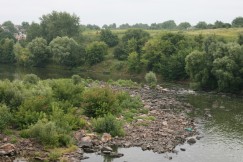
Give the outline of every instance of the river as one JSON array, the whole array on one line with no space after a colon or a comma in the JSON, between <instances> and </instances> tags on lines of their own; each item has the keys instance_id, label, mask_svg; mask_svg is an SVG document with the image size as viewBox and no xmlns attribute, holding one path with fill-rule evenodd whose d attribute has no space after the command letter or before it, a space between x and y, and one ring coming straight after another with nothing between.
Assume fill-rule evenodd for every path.
<instances>
[{"instance_id":1,"label":"river","mask_svg":"<svg viewBox=\"0 0 243 162\"><path fill-rule=\"evenodd\" d=\"M84 155L90 158L83 161L88 162L98 162L102 161L109 162L135 162L133 161L145 162L149 161L154 162L165 161L176 162L238 162L243 161L243 98L235 95L229 95L209 93L200 93L192 94L182 93L177 96L179 100L182 100L189 103L195 107L194 111L188 114L197 119L197 127L203 137L199 140L198 140L196 144L192 145L185 144L181 146L177 146L178 154L173 153L157 154L150 151L143 151L139 148L118 148L118 152L124 153L123 157L116 159L112 159L94 154L86 154ZM0 65L0 79L21 79L25 74L34 73L43 79L54 78L64 78L72 76L75 73L69 70L57 69L35 68L22 68L6 65ZM113 79L115 80L121 77L121 79L128 79L130 76L118 76L120 75L110 76L109 74L86 72L81 72L78 74L85 78L89 78L103 80ZM132 80L139 80L135 77L131 77ZM185 148L187 151L181 151L180 148ZM172 156L172 159L168 158Z\"/></svg>"}]
</instances>

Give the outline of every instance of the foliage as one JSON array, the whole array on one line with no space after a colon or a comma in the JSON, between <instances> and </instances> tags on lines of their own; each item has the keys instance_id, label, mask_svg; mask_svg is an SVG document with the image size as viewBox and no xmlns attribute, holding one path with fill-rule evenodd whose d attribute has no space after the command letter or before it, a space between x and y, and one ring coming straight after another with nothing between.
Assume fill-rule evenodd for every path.
<instances>
[{"instance_id":1,"label":"foliage","mask_svg":"<svg viewBox=\"0 0 243 162\"><path fill-rule=\"evenodd\" d=\"M156 85L157 81L157 78L155 73L151 71L148 73L146 73L145 78L146 82L151 86Z\"/></svg>"},{"instance_id":2,"label":"foliage","mask_svg":"<svg viewBox=\"0 0 243 162\"><path fill-rule=\"evenodd\" d=\"M94 128L94 132L95 131L99 133L110 133L113 137L118 136L124 136L124 131L122 127L122 123L116 119L113 115L109 114L101 118L94 119L92 120L92 124Z\"/></svg>"},{"instance_id":3,"label":"foliage","mask_svg":"<svg viewBox=\"0 0 243 162\"><path fill-rule=\"evenodd\" d=\"M131 81L133 80L126 80L120 79L116 81L110 80L107 82L110 84L115 85L123 87L138 88L139 86L140 85L136 82Z\"/></svg>"},{"instance_id":4,"label":"foliage","mask_svg":"<svg viewBox=\"0 0 243 162\"><path fill-rule=\"evenodd\" d=\"M80 106L80 104L82 100L82 93L84 89L82 84L72 84L74 83L70 80L58 79L60 80L55 80L50 83L52 90L53 95L56 100L59 101L67 101L74 106Z\"/></svg>"},{"instance_id":5,"label":"foliage","mask_svg":"<svg viewBox=\"0 0 243 162\"><path fill-rule=\"evenodd\" d=\"M104 60L104 56L108 54L108 49L107 45L103 42L98 42L97 41L90 43L86 48L86 54L85 61L90 65L94 65L98 63L99 63Z\"/></svg>"},{"instance_id":6,"label":"foliage","mask_svg":"<svg viewBox=\"0 0 243 162\"><path fill-rule=\"evenodd\" d=\"M46 39L49 42L53 40L54 38L59 37L63 37L67 36L69 37L73 37L79 34L79 16L78 18L75 14L71 15L69 13L65 12L61 12L53 11L52 13L45 15L44 15L40 18L41 22L40 22L42 33L42 37Z\"/></svg>"},{"instance_id":7,"label":"foliage","mask_svg":"<svg viewBox=\"0 0 243 162\"><path fill-rule=\"evenodd\" d=\"M178 25L178 29L183 30L185 30L191 27L191 24L188 22L183 22Z\"/></svg>"},{"instance_id":8,"label":"foliage","mask_svg":"<svg viewBox=\"0 0 243 162\"><path fill-rule=\"evenodd\" d=\"M232 22L232 26L235 27L243 27L243 17L236 17Z\"/></svg>"},{"instance_id":9,"label":"foliage","mask_svg":"<svg viewBox=\"0 0 243 162\"><path fill-rule=\"evenodd\" d=\"M142 67L141 67L142 65L140 60L139 59L139 54L137 52L133 52L129 54L128 59L128 65L129 71L139 73L141 71Z\"/></svg>"},{"instance_id":10,"label":"foliage","mask_svg":"<svg viewBox=\"0 0 243 162\"><path fill-rule=\"evenodd\" d=\"M242 33L238 35L238 40L237 41L239 45L243 45L243 33Z\"/></svg>"},{"instance_id":11,"label":"foliage","mask_svg":"<svg viewBox=\"0 0 243 162\"><path fill-rule=\"evenodd\" d=\"M202 21L200 21L200 23L199 21L195 27L199 29L207 29L208 28L208 24L206 22Z\"/></svg>"},{"instance_id":12,"label":"foliage","mask_svg":"<svg viewBox=\"0 0 243 162\"><path fill-rule=\"evenodd\" d=\"M29 41L29 42L38 37L41 37L42 35L42 31L41 27L38 23L32 22L31 24L26 31L27 33L27 41Z\"/></svg>"},{"instance_id":13,"label":"foliage","mask_svg":"<svg viewBox=\"0 0 243 162\"><path fill-rule=\"evenodd\" d=\"M106 43L109 47L113 47L117 45L119 40L117 35L113 34L109 29L104 29L106 30L101 30L100 35L100 40Z\"/></svg>"},{"instance_id":14,"label":"foliage","mask_svg":"<svg viewBox=\"0 0 243 162\"><path fill-rule=\"evenodd\" d=\"M74 85L81 83L81 77L78 75L73 75L72 77L72 81Z\"/></svg>"},{"instance_id":15,"label":"foliage","mask_svg":"<svg viewBox=\"0 0 243 162\"><path fill-rule=\"evenodd\" d=\"M50 56L50 53L49 48L47 44L47 41L45 39L41 38L38 38L38 37L34 39L28 44L28 48L31 54L29 59L30 59L31 62L33 66L44 66L47 62Z\"/></svg>"},{"instance_id":16,"label":"foliage","mask_svg":"<svg viewBox=\"0 0 243 162\"><path fill-rule=\"evenodd\" d=\"M111 89L107 87L103 88L92 88L85 91L84 90L83 97L82 106L84 109L85 116L86 115L90 117L101 117L109 113L116 115L117 114L121 111L120 110L117 104L118 104L116 98L116 92L112 91L112 89Z\"/></svg>"},{"instance_id":17,"label":"foliage","mask_svg":"<svg viewBox=\"0 0 243 162\"><path fill-rule=\"evenodd\" d=\"M15 48L13 48L14 44L14 40L7 38L0 41L0 63L13 63L15 60L13 49Z\"/></svg>"},{"instance_id":18,"label":"foliage","mask_svg":"<svg viewBox=\"0 0 243 162\"><path fill-rule=\"evenodd\" d=\"M14 24L10 21L6 21L1 25L5 27L4 28L10 32L11 33L17 33L17 29L16 29Z\"/></svg>"},{"instance_id":19,"label":"foliage","mask_svg":"<svg viewBox=\"0 0 243 162\"><path fill-rule=\"evenodd\" d=\"M83 63L84 55L84 50L74 39L67 37L57 37L50 42L50 46L51 52L53 56L54 61L59 64L69 66L75 66L80 65Z\"/></svg>"},{"instance_id":20,"label":"foliage","mask_svg":"<svg viewBox=\"0 0 243 162\"><path fill-rule=\"evenodd\" d=\"M12 119L12 114L11 114L9 109L6 105L2 104L0 106L0 132L1 132L7 128L9 124Z\"/></svg>"},{"instance_id":21,"label":"foliage","mask_svg":"<svg viewBox=\"0 0 243 162\"><path fill-rule=\"evenodd\" d=\"M37 75L33 74L28 74L24 76L23 83L25 84L29 84L27 83L32 84L37 84L40 79Z\"/></svg>"},{"instance_id":22,"label":"foliage","mask_svg":"<svg viewBox=\"0 0 243 162\"><path fill-rule=\"evenodd\" d=\"M114 58L115 58L119 60L126 60L128 56L128 55L123 44L119 44L119 45L115 47L113 52Z\"/></svg>"},{"instance_id":23,"label":"foliage","mask_svg":"<svg viewBox=\"0 0 243 162\"><path fill-rule=\"evenodd\" d=\"M16 43L14 46L14 52L15 58L18 64L21 65L26 66L30 65L30 59L31 53L28 48L25 48L20 45L20 43Z\"/></svg>"},{"instance_id":24,"label":"foliage","mask_svg":"<svg viewBox=\"0 0 243 162\"><path fill-rule=\"evenodd\" d=\"M40 120L34 125L30 126L30 128L22 132L22 136L27 137L29 137L37 139L41 144L53 147L58 146L67 146L72 143L71 138L71 137L62 133L58 127L54 122L43 119L44 120Z\"/></svg>"},{"instance_id":25,"label":"foliage","mask_svg":"<svg viewBox=\"0 0 243 162\"><path fill-rule=\"evenodd\" d=\"M145 45L143 49L144 53L143 57L145 61L148 70L153 71L157 73L162 75L164 79L169 80L176 80L183 79L187 77L187 75L184 68L185 66L185 59L186 55L192 51L194 47L194 41L190 39L184 35L180 33L167 33L165 34L160 36L156 38L149 40Z\"/></svg>"}]
</instances>

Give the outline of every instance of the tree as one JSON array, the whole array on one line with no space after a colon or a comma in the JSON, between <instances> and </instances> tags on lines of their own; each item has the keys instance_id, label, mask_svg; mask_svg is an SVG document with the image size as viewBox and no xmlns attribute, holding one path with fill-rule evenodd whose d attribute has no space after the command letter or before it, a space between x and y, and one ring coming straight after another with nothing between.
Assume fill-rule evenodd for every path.
<instances>
[{"instance_id":1,"label":"tree","mask_svg":"<svg viewBox=\"0 0 243 162\"><path fill-rule=\"evenodd\" d=\"M232 26L235 27L243 27L243 17L239 17L235 18L232 22Z\"/></svg>"},{"instance_id":2,"label":"tree","mask_svg":"<svg viewBox=\"0 0 243 162\"><path fill-rule=\"evenodd\" d=\"M58 12L54 11L50 14L44 15L40 18L41 22L40 23L42 31L42 36L49 42L58 36L61 37L67 36L69 37L73 37L79 34L79 17L73 14L73 15L68 14L70 13L64 12Z\"/></svg>"},{"instance_id":3,"label":"tree","mask_svg":"<svg viewBox=\"0 0 243 162\"><path fill-rule=\"evenodd\" d=\"M93 42L86 47L86 54L85 61L90 65L94 65L98 63L99 63L104 60L104 56L108 54L108 49L107 45L103 42L99 42L95 41L96 42Z\"/></svg>"},{"instance_id":4,"label":"tree","mask_svg":"<svg viewBox=\"0 0 243 162\"><path fill-rule=\"evenodd\" d=\"M174 20L169 20L164 22L160 24L159 23L159 27L163 29L175 29L177 26Z\"/></svg>"},{"instance_id":5,"label":"tree","mask_svg":"<svg viewBox=\"0 0 243 162\"><path fill-rule=\"evenodd\" d=\"M144 45L148 40L150 37L149 33L141 29L131 29L127 30L122 38L122 40L125 46L128 44L129 40L134 39L135 42L136 40L136 46L135 44L136 48L135 46L136 50L136 51L139 55L141 52L141 50Z\"/></svg>"},{"instance_id":6,"label":"tree","mask_svg":"<svg viewBox=\"0 0 243 162\"><path fill-rule=\"evenodd\" d=\"M42 31L41 27L38 23L32 22L30 26L28 28L26 32L27 32L27 41L31 41L37 37L41 37L42 35Z\"/></svg>"},{"instance_id":7,"label":"tree","mask_svg":"<svg viewBox=\"0 0 243 162\"><path fill-rule=\"evenodd\" d=\"M119 44L119 45L115 47L113 52L114 58L118 59L119 60L126 60L128 56L127 51L126 53L125 48L123 44Z\"/></svg>"},{"instance_id":8,"label":"tree","mask_svg":"<svg viewBox=\"0 0 243 162\"><path fill-rule=\"evenodd\" d=\"M105 29L101 30L100 36L100 40L106 43L109 47L113 47L117 45L119 41L118 36L112 33L111 30L107 29L103 30Z\"/></svg>"},{"instance_id":9,"label":"tree","mask_svg":"<svg viewBox=\"0 0 243 162\"><path fill-rule=\"evenodd\" d=\"M25 48L20 45L20 43L16 43L14 46L14 52L17 63L17 64L25 66L29 66L30 64L30 56L31 54L28 48Z\"/></svg>"},{"instance_id":10,"label":"tree","mask_svg":"<svg viewBox=\"0 0 243 162\"><path fill-rule=\"evenodd\" d=\"M12 39L7 38L2 40L1 39L0 46L0 62L3 63L13 63L15 60L13 49L14 44L14 40Z\"/></svg>"},{"instance_id":11,"label":"tree","mask_svg":"<svg viewBox=\"0 0 243 162\"><path fill-rule=\"evenodd\" d=\"M7 21L3 23L2 26L9 31L9 32L13 34L13 33L17 33L18 32L17 29L16 29L14 24L10 21Z\"/></svg>"},{"instance_id":12,"label":"tree","mask_svg":"<svg viewBox=\"0 0 243 162\"><path fill-rule=\"evenodd\" d=\"M141 70L141 63L139 59L138 58L138 54L137 52L133 52L129 54L128 59L128 67L129 71L139 73Z\"/></svg>"},{"instance_id":13,"label":"tree","mask_svg":"<svg viewBox=\"0 0 243 162\"><path fill-rule=\"evenodd\" d=\"M195 27L199 29L207 29L207 23L203 21L200 21L200 23L199 21Z\"/></svg>"},{"instance_id":14,"label":"tree","mask_svg":"<svg viewBox=\"0 0 243 162\"><path fill-rule=\"evenodd\" d=\"M47 63L48 59L50 56L50 52L47 42L44 38L38 38L38 37L34 39L27 45L29 46L27 46L29 50L31 53L30 60L33 66L43 66Z\"/></svg>"},{"instance_id":15,"label":"tree","mask_svg":"<svg viewBox=\"0 0 243 162\"><path fill-rule=\"evenodd\" d=\"M243 33L242 33L238 35L238 41L237 39L238 44L243 45Z\"/></svg>"},{"instance_id":16,"label":"tree","mask_svg":"<svg viewBox=\"0 0 243 162\"><path fill-rule=\"evenodd\" d=\"M178 29L183 30L185 30L189 28L190 26L191 28L191 24L187 22L183 22L178 25Z\"/></svg>"},{"instance_id":17,"label":"tree","mask_svg":"<svg viewBox=\"0 0 243 162\"><path fill-rule=\"evenodd\" d=\"M50 49L53 56L53 60L57 63L62 65L71 66L76 66L82 64L84 60L84 56L85 54L84 49L80 46L78 44L74 39L67 37L57 37L50 42Z\"/></svg>"}]
</instances>

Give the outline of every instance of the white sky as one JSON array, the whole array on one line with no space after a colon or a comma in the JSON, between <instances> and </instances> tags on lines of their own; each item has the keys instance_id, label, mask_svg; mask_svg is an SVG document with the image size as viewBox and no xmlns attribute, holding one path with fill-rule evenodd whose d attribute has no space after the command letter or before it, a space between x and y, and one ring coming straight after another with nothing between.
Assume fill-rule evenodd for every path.
<instances>
[{"instance_id":1,"label":"white sky","mask_svg":"<svg viewBox=\"0 0 243 162\"><path fill-rule=\"evenodd\" d=\"M20 24L22 21L33 22L31 21L39 22L39 18L44 14L51 13L53 10L58 11L64 11L75 14L80 17L81 24L95 24L99 25L115 23L118 25L125 23L133 24L138 23L145 23L150 24L155 22L158 23L168 20L174 20L177 24L185 21L189 22L193 25L200 21L205 21L208 23L213 23L217 20L230 23L236 17L243 16L243 0L0 0L0 23L10 20L16 24Z\"/></svg>"}]
</instances>

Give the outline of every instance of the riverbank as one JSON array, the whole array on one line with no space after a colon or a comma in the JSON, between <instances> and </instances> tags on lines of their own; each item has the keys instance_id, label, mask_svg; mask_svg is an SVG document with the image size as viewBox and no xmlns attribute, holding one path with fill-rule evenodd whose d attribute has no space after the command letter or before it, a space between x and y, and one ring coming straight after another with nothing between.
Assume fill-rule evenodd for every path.
<instances>
[{"instance_id":1,"label":"riverbank","mask_svg":"<svg viewBox=\"0 0 243 162\"><path fill-rule=\"evenodd\" d=\"M75 133L76 145L79 147L74 147L70 149L65 148L56 155L52 155L54 150L45 148L35 142L31 139L16 139L14 146L14 154L23 157L30 157L42 160L50 158L50 154L53 156L58 156L59 159L70 159L67 161L73 161L88 158L83 156L84 152L91 152L104 153L104 148L108 148L105 153L115 157L123 156L122 155L116 154L111 150L109 151L110 146L129 147L134 147L132 146L140 147L144 150L152 150L158 153L171 152L175 152L174 148L179 144L184 143L188 138L197 134L194 121L190 118L187 117L186 113L192 111L192 107L190 104L181 102L176 99L176 95L178 92L174 90L163 88L157 85L156 89L151 89L147 86L136 88L128 88L108 85L113 89L117 91L127 91L132 96L140 96L144 105L145 113L139 113L134 116L132 122L129 122L124 125L125 135L124 137L116 137L112 138L109 134L105 136L100 135L86 130L80 130ZM2 136L1 146L12 142L11 136ZM107 86L107 84L103 82L99 82L99 86ZM117 119L119 120L124 117L121 116Z\"/></svg>"}]
</instances>

